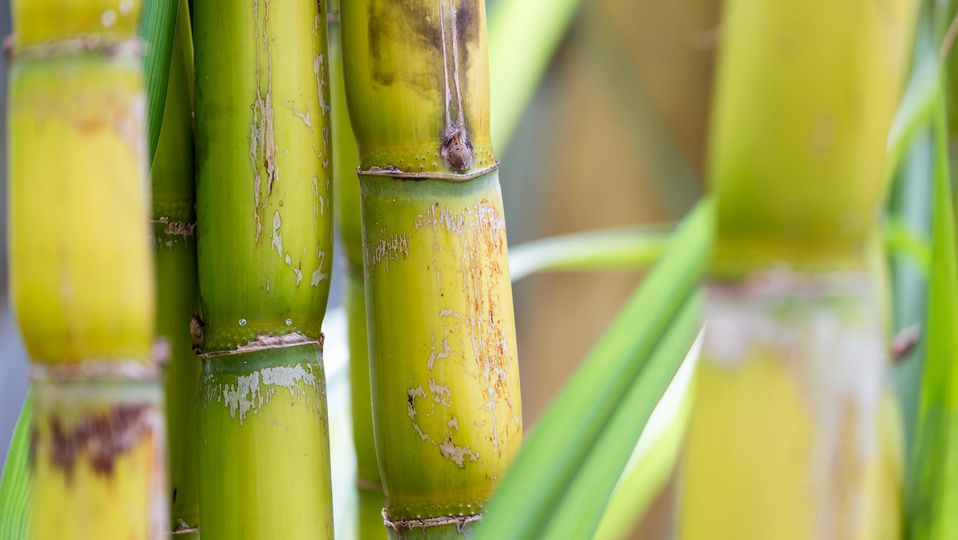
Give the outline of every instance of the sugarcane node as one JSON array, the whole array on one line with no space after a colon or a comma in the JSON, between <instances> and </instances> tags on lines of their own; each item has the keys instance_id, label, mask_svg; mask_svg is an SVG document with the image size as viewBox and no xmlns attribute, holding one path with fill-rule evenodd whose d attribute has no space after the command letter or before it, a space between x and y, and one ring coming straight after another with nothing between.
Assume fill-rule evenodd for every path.
<instances>
[{"instance_id":1,"label":"sugarcane node","mask_svg":"<svg viewBox=\"0 0 958 540\"><path fill-rule=\"evenodd\" d=\"M48 364L32 363L29 368L28 377L32 383L54 382L59 383L90 382L158 382L160 372L156 363L151 361L97 359L89 359L79 363Z\"/></svg>"},{"instance_id":2,"label":"sugarcane node","mask_svg":"<svg viewBox=\"0 0 958 540\"><path fill-rule=\"evenodd\" d=\"M423 530L429 528L441 527L455 525L457 530L457 533L461 535L467 525L479 522L482 517L480 514L474 514L462 516L444 516L420 519L397 520L393 520L389 518L387 511L383 509L382 513L385 526L398 533L402 533L408 531L416 529Z\"/></svg>"},{"instance_id":3,"label":"sugarcane node","mask_svg":"<svg viewBox=\"0 0 958 540\"><path fill-rule=\"evenodd\" d=\"M68 482L72 480L78 456L86 454L94 472L107 477L112 475L116 459L138 444L143 439L155 436L155 428L159 420L155 405L150 404L117 405L104 413L88 416L72 428L66 428L58 415L53 415L50 419L50 458L53 465L65 471Z\"/></svg>"},{"instance_id":4,"label":"sugarcane node","mask_svg":"<svg viewBox=\"0 0 958 540\"><path fill-rule=\"evenodd\" d=\"M150 220L151 224L163 225L163 234L170 236L178 236L185 239L194 236L196 227L196 221L185 221L173 220L165 216L157 219Z\"/></svg>"},{"instance_id":5,"label":"sugarcane node","mask_svg":"<svg viewBox=\"0 0 958 540\"><path fill-rule=\"evenodd\" d=\"M253 352L294 347L305 345L316 344L322 351L324 344L324 335L320 334L318 339L314 339L304 334L296 332L280 335L266 334L260 334L254 339L234 349L215 351L209 351L203 352L200 356L202 360L214 359L220 357L249 354Z\"/></svg>"},{"instance_id":6,"label":"sugarcane node","mask_svg":"<svg viewBox=\"0 0 958 540\"><path fill-rule=\"evenodd\" d=\"M391 165L383 166L372 166L366 169L358 168L356 173L362 177L381 177L400 180L409 180L413 181L424 180L440 180L456 182L468 181L491 173L497 170L501 164L497 161L493 161L490 165L464 173L428 172L408 172Z\"/></svg>"},{"instance_id":7,"label":"sugarcane node","mask_svg":"<svg viewBox=\"0 0 958 540\"><path fill-rule=\"evenodd\" d=\"M98 36L83 36L53 41L40 44L25 46L18 46L16 42L15 33L4 39L4 54L10 64L20 60L41 59L68 56L74 56L92 53L99 53L108 58L113 58L123 56L141 56L145 49L142 39L136 38L119 41Z\"/></svg>"},{"instance_id":8,"label":"sugarcane node","mask_svg":"<svg viewBox=\"0 0 958 540\"><path fill-rule=\"evenodd\" d=\"M473 162L473 146L469 138L467 131L461 126L456 126L448 130L440 148L440 154L445 165L449 168L458 172L463 172L469 169Z\"/></svg>"}]
</instances>

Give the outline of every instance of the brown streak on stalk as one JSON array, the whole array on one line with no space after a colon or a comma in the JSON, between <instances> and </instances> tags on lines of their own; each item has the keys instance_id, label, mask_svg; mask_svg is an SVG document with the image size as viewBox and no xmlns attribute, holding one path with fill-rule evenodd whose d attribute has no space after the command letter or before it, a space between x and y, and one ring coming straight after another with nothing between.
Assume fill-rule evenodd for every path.
<instances>
[{"instance_id":1,"label":"brown streak on stalk","mask_svg":"<svg viewBox=\"0 0 958 540\"><path fill-rule=\"evenodd\" d=\"M450 1L448 20L451 27L450 37L452 52L448 54L446 44L447 34L446 30L447 16L443 7L444 0L438 0L439 4L440 24L440 30L442 38L442 50L444 81L444 90L445 126L442 141L440 147L440 154L446 167L461 172L470 168L473 162L473 147L465 126L463 104L462 88L459 61L459 36L455 0ZM451 93L449 81L450 71L455 92L455 102L451 98ZM449 61L449 55L452 59L452 65L450 70ZM454 106L455 110L449 110Z\"/></svg>"},{"instance_id":2,"label":"brown streak on stalk","mask_svg":"<svg viewBox=\"0 0 958 540\"><path fill-rule=\"evenodd\" d=\"M86 454L95 473L105 476L112 476L116 459L139 444L141 440L154 437L158 421L156 409L150 405L120 405L112 408L104 413L87 417L71 429L66 429L58 416L53 416L50 420L50 460L54 466L65 471L68 479L72 478L78 457Z\"/></svg>"},{"instance_id":3,"label":"brown streak on stalk","mask_svg":"<svg viewBox=\"0 0 958 540\"><path fill-rule=\"evenodd\" d=\"M435 25L432 10L420 0L405 0L398 2L371 2L369 6L367 29L369 40L370 54L372 58L372 74L374 81L385 86L391 86L401 77L403 82L414 88L424 91L432 91L432 85L424 85L423 80L402 72L397 73L394 67L388 65L384 58L389 51L392 44L402 38L412 36L420 47L440 50L443 42L439 30Z\"/></svg>"},{"instance_id":4,"label":"brown streak on stalk","mask_svg":"<svg viewBox=\"0 0 958 540\"><path fill-rule=\"evenodd\" d=\"M252 116L250 127L250 163L254 177L254 217L256 221L255 240L259 241L263 227L260 212L262 207L261 202L262 179L259 168L261 161L266 171L266 198L270 196L273 184L278 178L278 168L276 164L276 151L274 135L274 114L272 102L272 63L269 36L269 0L263 0L264 8L262 28L259 19L259 4L261 0L252 0L253 24L256 64L255 74L256 96L251 106ZM265 55L266 73L266 92L263 94L261 79L262 55Z\"/></svg>"},{"instance_id":5,"label":"brown streak on stalk","mask_svg":"<svg viewBox=\"0 0 958 540\"><path fill-rule=\"evenodd\" d=\"M430 205L425 213L416 218L415 228L432 227L434 236L434 253L440 229L455 235L461 243L462 252L458 274L462 282L462 291L468 311L462 318L469 336L473 355L477 364L486 409L491 420L489 439L500 453L500 428L497 424L496 405L503 400L511 411L514 405L508 393L508 375L511 363L501 316L499 312L502 303L498 293L499 284L504 280L504 271L500 262L505 255L505 226L504 219L497 207L487 199L482 200L456 214L438 204ZM437 356L435 342L429 362L431 368ZM508 434L509 426L504 426L504 435Z\"/></svg>"},{"instance_id":6,"label":"brown streak on stalk","mask_svg":"<svg viewBox=\"0 0 958 540\"><path fill-rule=\"evenodd\" d=\"M324 54L320 53L314 59L313 71L317 86L317 94L321 117L321 123L322 127L321 132L323 147L321 154L322 156L322 169L327 170L329 166L329 150L331 147L331 141L330 120L331 108L328 99L328 66Z\"/></svg>"}]
</instances>

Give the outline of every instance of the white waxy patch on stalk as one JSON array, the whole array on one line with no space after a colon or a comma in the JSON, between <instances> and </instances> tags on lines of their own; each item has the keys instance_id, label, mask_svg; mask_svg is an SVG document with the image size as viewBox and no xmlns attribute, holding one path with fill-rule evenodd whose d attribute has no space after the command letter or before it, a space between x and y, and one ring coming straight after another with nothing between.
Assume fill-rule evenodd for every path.
<instances>
[{"instance_id":1,"label":"white waxy patch on stalk","mask_svg":"<svg viewBox=\"0 0 958 540\"><path fill-rule=\"evenodd\" d=\"M427 399L428 395L421 385L414 388L407 389L407 412L415 432L420 439L435 446L443 457L455 463L458 468L463 469L466 463L466 458L473 462L478 462L479 455L467 447L455 445L452 440L452 433L459 430L458 419L455 415L446 424L449 429L448 434L442 438L442 443L438 442L427 434L418 424L415 419L418 414L415 405L416 399ZM429 380L430 391L433 395L433 403L450 407L449 398L451 393L448 387L437 384L433 379ZM425 416L431 416L436 412L434 410Z\"/></svg>"},{"instance_id":2,"label":"white waxy patch on stalk","mask_svg":"<svg viewBox=\"0 0 958 540\"><path fill-rule=\"evenodd\" d=\"M317 268L312 273L310 283L312 287L316 287L323 281L329 278L327 273L323 271L325 264L326 251L322 250L317 253L318 263Z\"/></svg>"},{"instance_id":3,"label":"white waxy patch on stalk","mask_svg":"<svg viewBox=\"0 0 958 540\"><path fill-rule=\"evenodd\" d=\"M311 388L315 388L318 381L311 368L307 369L300 365L290 367L286 366L263 368L248 375L237 377L236 385L221 385L219 393L222 397L223 402L229 410L231 418L239 417L241 426L250 412L255 414L264 404L268 404L278 389L285 388L292 397L303 394L308 400Z\"/></svg>"},{"instance_id":4,"label":"white waxy patch on stalk","mask_svg":"<svg viewBox=\"0 0 958 540\"><path fill-rule=\"evenodd\" d=\"M120 13L125 15L130 13L133 9L134 4L133 0L121 0L119 7Z\"/></svg>"},{"instance_id":5,"label":"white waxy patch on stalk","mask_svg":"<svg viewBox=\"0 0 958 540\"><path fill-rule=\"evenodd\" d=\"M408 257L408 237L405 233L386 236L385 239L381 237L378 242L372 243L366 242L367 262L370 266L374 267L382 262L385 269L389 269L389 262L395 262Z\"/></svg>"},{"instance_id":6,"label":"white waxy patch on stalk","mask_svg":"<svg viewBox=\"0 0 958 540\"><path fill-rule=\"evenodd\" d=\"M428 360L428 368L432 371L436 360L446 359L450 356L451 350L448 338L448 330L444 335L442 342L440 343L441 349L439 350L436 349L435 339L433 339L433 343Z\"/></svg>"},{"instance_id":7,"label":"white waxy patch on stalk","mask_svg":"<svg viewBox=\"0 0 958 540\"><path fill-rule=\"evenodd\" d=\"M434 402L447 407L451 406L450 402L451 392L450 388L448 386L440 385L434 380L430 378L428 381L430 391L433 395Z\"/></svg>"},{"instance_id":8,"label":"white waxy patch on stalk","mask_svg":"<svg viewBox=\"0 0 958 540\"><path fill-rule=\"evenodd\" d=\"M415 398L425 398L426 394L422 387L419 386L415 388L407 390L407 394L408 398L407 403L407 413L410 419L414 419L417 413L414 405L415 401Z\"/></svg>"},{"instance_id":9,"label":"white waxy patch on stalk","mask_svg":"<svg viewBox=\"0 0 958 540\"><path fill-rule=\"evenodd\" d=\"M100 21L102 26L108 28L112 26L116 22L117 18L116 10L111 9L106 9L101 15Z\"/></svg>"},{"instance_id":10,"label":"white waxy patch on stalk","mask_svg":"<svg viewBox=\"0 0 958 540\"><path fill-rule=\"evenodd\" d=\"M803 277L782 270L768 277L778 290L749 289L747 285L736 288L716 288L711 291L707 312L708 327L704 334L702 361L729 371L743 370L747 362L771 362L785 372L802 400L813 426L808 476L809 488L817 493L835 494L841 491L828 488L834 481L834 472L850 449L864 465L881 458L881 440L876 431L880 412L886 350L873 298L852 281L829 282L836 276ZM840 504L834 498L822 497L816 501L820 530L830 530L828 523L837 520L836 509L850 505L849 512L861 514L867 501L858 499ZM819 293L807 294L798 290L809 279L815 279ZM825 290L840 291L836 294L825 294Z\"/></svg>"},{"instance_id":11,"label":"white waxy patch on stalk","mask_svg":"<svg viewBox=\"0 0 958 540\"><path fill-rule=\"evenodd\" d=\"M272 245L276 250L278 254L282 257L283 253L283 241L281 232L282 220L278 211L274 211L272 234Z\"/></svg>"},{"instance_id":12,"label":"white waxy patch on stalk","mask_svg":"<svg viewBox=\"0 0 958 540\"><path fill-rule=\"evenodd\" d=\"M314 200L313 216L314 220L314 225L318 225L319 208L322 203L322 198L319 192L318 183L318 177L314 175L312 182L312 188Z\"/></svg>"},{"instance_id":13,"label":"white waxy patch on stalk","mask_svg":"<svg viewBox=\"0 0 958 540\"><path fill-rule=\"evenodd\" d=\"M308 108L308 106L304 113L296 109L295 103L291 100L289 100L288 105L293 115L297 118L303 122L310 132L312 132L312 123L310 115Z\"/></svg>"},{"instance_id":14,"label":"white waxy patch on stalk","mask_svg":"<svg viewBox=\"0 0 958 540\"><path fill-rule=\"evenodd\" d=\"M446 439L438 446L444 458L452 460L461 470L465 467L465 458L469 458L473 462L477 462L479 458L478 454L474 453L467 447L462 447L454 445L450 439Z\"/></svg>"}]
</instances>

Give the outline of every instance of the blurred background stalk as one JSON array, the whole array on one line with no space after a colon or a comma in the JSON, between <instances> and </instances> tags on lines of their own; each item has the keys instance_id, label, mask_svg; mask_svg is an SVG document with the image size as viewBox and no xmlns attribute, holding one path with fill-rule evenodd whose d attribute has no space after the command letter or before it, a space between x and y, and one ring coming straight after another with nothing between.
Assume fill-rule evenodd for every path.
<instances>
[{"instance_id":1,"label":"blurred background stalk","mask_svg":"<svg viewBox=\"0 0 958 540\"><path fill-rule=\"evenodd\" d=\"M343 301L347 321L352 431L356 462L356 487L359 499L357 518L358 537L362 539L385 538L386 534L381 515L384 501L377 460L373 429L363 267L363 252L359 178L356 172L359 165L358 151L349 118L344 80L339 1L330 2L329 25L330 85L332 97L334 213L344 261L340 266L345 269L345 293Z\"/></svg>"},{"instance_id":2,"label":"blurred background stalk","mask_svg":"<svg viewBox=\"0 0 958 540\"><path fill-rule=\"evenodd\" d=\"M162 395L153 356L154 292L148 231L147 152L144 81L137 32L141 3L127 1L120 9L108 2L68 3L44 0L13 3L15 37L8 107L10 212L10 277L12 302L26 348L32 361L33 398L30 537L35 538L163 538L168 529L165 483L165 447Z\"/></svg>"},{"instance_id":3,"label":"blurred background stalk","mask_svg":"<svg viewBox=\"0 0 958 540\"><path fill-rule=\"evenodd\" d=\"M169 356L164 375L168 432L169 478L171 530L176 534L198 529L199 523L197 403L199 396L200 362L193 350L190 322L199 309L199 295L197 283L193 112L193 49L189 7L186 0L171 1L173 34L167 77L168 90L163 93L165 105L160 109L162 116L151 166L154 254L157 294L157 335L167 343Z\"/></svg>"},{"instance_id":4,"label":"blurred background stalk","mask_svg":"<svg viewBox=\"0 0 958 540\"><path fill-rule=\"evenodd\" d=\"M682 471L680 538L895 538L900 530L902 463L899 417L885 383L889 339L884 314L888 310L877 215L886 190L886 144L911 50L916 2L898 1L881 6L857 2L764 2L753 0L731 0L725 4L709 171L718 210L706 333Z\"/></svg>"}]
</instances>

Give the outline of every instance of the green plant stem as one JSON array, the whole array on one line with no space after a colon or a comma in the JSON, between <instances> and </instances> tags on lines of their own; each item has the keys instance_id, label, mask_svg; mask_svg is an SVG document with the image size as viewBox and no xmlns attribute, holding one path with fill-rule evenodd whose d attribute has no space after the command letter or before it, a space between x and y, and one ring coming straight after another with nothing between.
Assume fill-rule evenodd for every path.
<instances>
[{"instance_id":1,"label":"green plant stem","mask_svg":"<svg viewBox=\"0 0 958 540\"><path fill-rule=\"evenodd\" d=\"M711 200L704 200L684 220L671 240L662 259L651 271L637 291L531 432L522 451L490 502L487 516L478 532L480 538L532 537L543 529L552 518L559 502L599 437L657 346L672 329L670 325L697 286L705 268L713 227L714 207ZM661 395L649 394L645 398L655 403ZM648 317L653 311L658 316Z\"/></svg>"}]
</instances>

